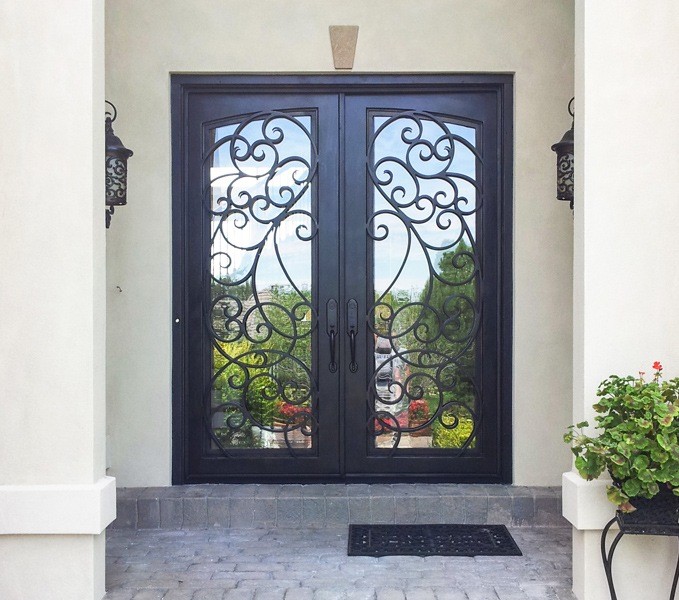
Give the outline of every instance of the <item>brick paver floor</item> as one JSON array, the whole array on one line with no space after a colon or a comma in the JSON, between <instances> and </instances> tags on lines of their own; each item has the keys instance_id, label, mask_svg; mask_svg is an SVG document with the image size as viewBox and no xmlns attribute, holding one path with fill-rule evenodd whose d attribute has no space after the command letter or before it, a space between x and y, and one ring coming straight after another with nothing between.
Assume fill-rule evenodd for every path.
<instances>
[{"instance_id":1,"label":"brick paver floor","mask_svg":"<svg viewBox=\"0 0 679 600\"><path fill-rule=\"evenodd\" d=\"M113 530L108 533L107 562L107 600L470 600L575 600L571 592L571 550L569 529L558 527L509 529L525 555L521 557L347 557L347 528L329 528L206 530Z\"/></svg>"}]
</instances>

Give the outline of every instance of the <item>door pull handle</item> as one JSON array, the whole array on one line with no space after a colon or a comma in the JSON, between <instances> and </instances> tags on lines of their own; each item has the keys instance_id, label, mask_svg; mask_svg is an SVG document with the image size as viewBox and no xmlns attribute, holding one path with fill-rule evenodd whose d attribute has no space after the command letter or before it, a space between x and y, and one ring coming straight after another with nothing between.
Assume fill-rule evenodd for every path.
<instances>
[{"instance_id":1,"label":"door pull handle","mask_svg":"<svg viewBox=\"0 0 679 600\"><path fill-rule=\"evenodd\" d=\"M329 299L326 305L326 331L329 337L330 351L330 362L328 367L330 372L333 373L337 372L338 366L336 360L336 346L337 324L337 316L338 310L337 301L333 299Z\"/></svg>"},{"instance_id":2,"label":"door pull handle","mask_svg":"<svg viewBox=\"0 0 679 600\"><path fill-rule=\"evenodd\" d=\"M350 299L347 304L347 333L349 337L351 361L349 367L351 372L354 373L358 371L358 364L356 361L356 338L358 330L358 305L356 299Z\"/></svg>"}]
</instances>

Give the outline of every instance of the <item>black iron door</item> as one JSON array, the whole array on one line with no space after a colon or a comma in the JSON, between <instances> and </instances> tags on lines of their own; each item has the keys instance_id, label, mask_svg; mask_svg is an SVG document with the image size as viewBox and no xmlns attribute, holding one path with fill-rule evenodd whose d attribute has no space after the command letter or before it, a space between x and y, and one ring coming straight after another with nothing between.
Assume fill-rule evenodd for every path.
<instances>
[{"instance_id":1,"label":"black iron door","mask_svg":"<svg viewBox=\"0 0 679 600\"><path fill-rule=\"evenodd\" d=\"M510 230L510 78L392 77L179 77L173 80L175 217L175 250L174 481L437 478L441 480L510 481Z\"/></svg>"}]
</instances>

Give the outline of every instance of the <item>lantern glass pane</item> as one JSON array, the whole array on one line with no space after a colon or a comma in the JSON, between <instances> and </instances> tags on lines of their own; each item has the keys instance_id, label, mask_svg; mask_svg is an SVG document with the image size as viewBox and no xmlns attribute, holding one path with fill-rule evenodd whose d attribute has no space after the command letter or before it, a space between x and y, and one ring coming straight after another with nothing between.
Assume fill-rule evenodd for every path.
<instances>
[{"instance_id":1,"label":"lantern glass pane","mask_svg":"<svg viewBox=\"0 0 679 600\"><path fill-rule=\"evenodd\" d=\"M110 206L126 205L127 179L127 160L117 156L106 156L106 204Z\"/></svg>"},{"instance_id":2,"label":"lantern glass pane","mask_svg":"<svg viewBox=\"0 0 679 600\"><path fill-rule=\"evenodd\" d=\"M573 200L573 172L574 158L573 153L566 152L558 155L557 160L557 198L561 200Z\"/></svg>"}]
</instances>

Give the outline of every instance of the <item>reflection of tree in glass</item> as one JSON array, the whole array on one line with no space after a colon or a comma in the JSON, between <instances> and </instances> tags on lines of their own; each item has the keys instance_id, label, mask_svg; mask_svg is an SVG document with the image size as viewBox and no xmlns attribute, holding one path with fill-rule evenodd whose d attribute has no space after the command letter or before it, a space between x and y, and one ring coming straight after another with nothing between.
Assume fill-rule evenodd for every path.
<instances>
[{"instance_id":1,"label":"reflection of tree in glass","mask_svg":"<svg viewBox=\"0 0 679 600\"><path fill-rule=\"evenodd\" d=\"M248 280L238 285L234 285L230 282L237 280L240 276L236 274L232 276L224 275L221 276L219 281L212 279L211 282L211 297L213 300L220 296L227 294L244 301L252 295L252 286L250 280Z\"/></svg>"},{"instance_id":2,"label":"reflection of tree in glass","mask_svg":"<svg viewBox=\"0 0 679 600\"><path fill-rule=\"evenodd\" d=\"M478 326L479 308L477 303L478 293L478 266L475 261L472 248L461 240L454 248L441 254L436 266L436 273L430 275L417 300L412 303L398 303L394 307L395 321L392 325L393 331L405 331L399 341L410 363L410 374L409 395L414 398L421 397L429 403L431 415L436 417L439 427L442 418L448 427L457 426L457 418L465 425L464 442L471 431L471 413L464 407L475 408L475 393L472 383L475 364L475 336ZM459 435L450 437L458 442Z\"/></svg>"}]
</instances>

